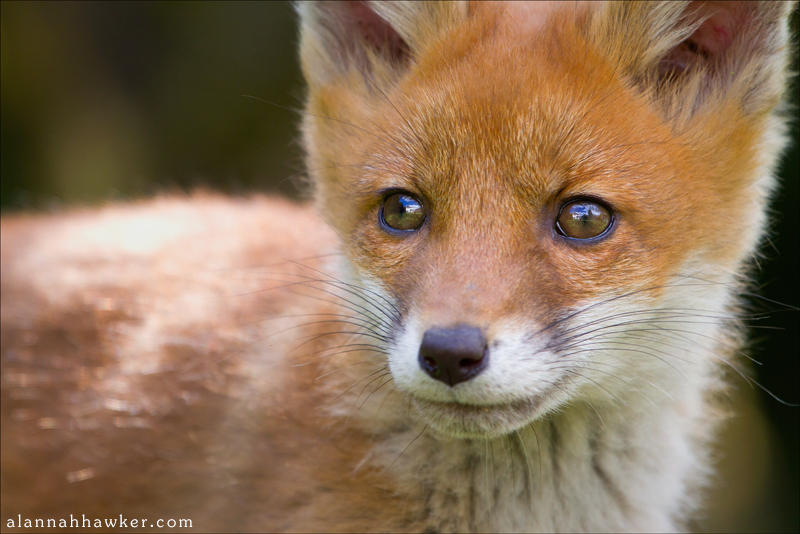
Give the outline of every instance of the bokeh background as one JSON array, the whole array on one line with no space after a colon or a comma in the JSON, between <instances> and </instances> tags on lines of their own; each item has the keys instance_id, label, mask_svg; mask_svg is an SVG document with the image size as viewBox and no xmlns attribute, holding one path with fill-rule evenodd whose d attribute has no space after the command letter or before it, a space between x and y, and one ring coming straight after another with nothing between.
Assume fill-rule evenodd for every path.
<instances>
[{"instance_id":1,"label":"bokeh background","mask_svg":"<svg viewBox=\"0 0 800 534\"><path fill-rule=\"evenodd\" d=\"M303 166L296 124L304 90L295 55L297 40L295 14L286 2L86 2L4 2L0 2L0 144L0 208L4 214L19 211L48 211L205 187L237 195L257 191L300 197ZM721 470L706 516L697 523L697 529L720 531L800 531L799 448L800 407L788 407L738 379L732 401L736 415L725 431L719 451ZM797 119L791 126L793 144L781 167L781 187L774 203L773 229L756 273L759 293L768 299L799 306L800 158ZM753 368L753 376L783 400L799 403L800 313L759 299L750 299L754 309L774 311L762 324L779 329L755 331L750 353L764 364ZM799 32L797 11L793 21L795 38ZM793 92L793 106L798 109L798 91Z\"/></svg>"}]
</instances>

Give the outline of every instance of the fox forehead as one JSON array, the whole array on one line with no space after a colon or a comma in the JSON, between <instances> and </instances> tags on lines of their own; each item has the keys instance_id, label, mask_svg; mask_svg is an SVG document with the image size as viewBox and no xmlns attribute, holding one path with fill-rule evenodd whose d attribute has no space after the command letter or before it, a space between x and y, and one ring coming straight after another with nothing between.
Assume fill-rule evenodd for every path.
<instances>
[{"instance_id":1,"label":"fox forehead","mask_svg":"<svg viewBox=\"0 0 800 534\"><path fill-rule=\"evenodd\" d=\"M679 173L673 164L685 150L649 108L598 64L595 73L579 72L567 65L533 60L520 63L518 51L509 49L503 58L494 49L467 64L461 64L415 85L412 81L392 95L388 108L380 111L386 122L380 128L396 132L386 144L376 139L368 153L393 163L395 172L389 176L443 201L477 192L504 198L504 204L525 198L521 209L530 210L529 201L538 206L561 191L589 193L587 189L596 186L598 194L623 195L626 190L641 190L647 183L637 183L657 168L662 177ZM386 172L373 175L379 180L386 179Z\"/></svg>"},{"instance_id":2,"label":"fox forehead","mask_svg":"<svg viewBox=\"0 0 800 534\"><path fill-rule=\"evenodd\" d=\"M656 182L662 197L668 194L672 182L677 192L687 164L691 165L692 151L674 134L642 96L616 76L612 66L595 53L579 35L571 35L555 24L539 29L538 34L524 40L487 18L476 18L431 46L403 81L389 91L378 90L368 97L354 98L348 88L333 86L323 98L325 112L361 127L352 129L335 123L330 152L337 179L347 183L348 194L370 196L380 189L397 186L425 194L442 209L475 211L470 199L485 206L488 200L497 199L505 210L524 212L541 205L560 192L594 194L620 204L654 197L643 193ZM698 172L694 169L695 189Z\"/></svg>"}]
</instances>

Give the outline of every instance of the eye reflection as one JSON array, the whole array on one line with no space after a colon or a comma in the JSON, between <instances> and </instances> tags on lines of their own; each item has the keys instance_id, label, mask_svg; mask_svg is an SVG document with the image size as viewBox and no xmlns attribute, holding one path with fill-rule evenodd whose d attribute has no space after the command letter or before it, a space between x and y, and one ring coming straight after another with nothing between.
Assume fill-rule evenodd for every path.
<instances>
[{"instance_id":1,"label":"eye reflection","mask_svg":"<svg viewBox=\"0 0 800 534\"><path fill-rule=\"evenodd\" d=\"M608 230L612 222L612 214L610 210L599 202L588 199L576 199L563 204L556 221L556 229L559 234L575 239L587 240L600 236Z\"/></svg>"},{"instance_id":2,"label":"eye reflection","mask_svg":"<svg viewBox=\"0 0 800 534\"><path fill-rule=\"evenodd\" d=\"M420 228L424 221L426 216L423 205L414 195L404 192L397 192L386 197L380 211L380 221L383 226L396 231L411 232Z\"/></svg>"}]
</instances>

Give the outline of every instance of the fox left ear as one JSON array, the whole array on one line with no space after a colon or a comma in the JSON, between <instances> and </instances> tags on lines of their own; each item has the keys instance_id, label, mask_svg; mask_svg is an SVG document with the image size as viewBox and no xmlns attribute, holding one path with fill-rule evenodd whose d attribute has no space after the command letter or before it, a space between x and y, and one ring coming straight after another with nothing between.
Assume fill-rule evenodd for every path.
<instances>
[{"instance_id":1,"label":"fox left ear","mask_svg":"<svg viewBox=\"0 0 800 534\"><path fill-rule=\"evenodd\" d=\"M300 19L300 56L303 71L311 92L318 88L344 80L352 88L357 80L384 86L394 80L408 68L422 48L453 23L467 15L465 2L416 1L304 1L296 4Z\"/></svg>"},{"instance_id":2,"label":"fox left ear","mask_svg":"<svg viewBox=\"0 0 800 534\"><path fill-rule=\"evenodd\" d=\"M735 99L747 115L773 107L783 92L787 77L788 63L789 18L794 2L768 1L712 1L612 2L597 11L590 24L590 36L608 56L618 62L618 66L641 87L654 93L657 99L666 105L670 115L691 115L712 99Z\"/></svg>"}]
</instances>

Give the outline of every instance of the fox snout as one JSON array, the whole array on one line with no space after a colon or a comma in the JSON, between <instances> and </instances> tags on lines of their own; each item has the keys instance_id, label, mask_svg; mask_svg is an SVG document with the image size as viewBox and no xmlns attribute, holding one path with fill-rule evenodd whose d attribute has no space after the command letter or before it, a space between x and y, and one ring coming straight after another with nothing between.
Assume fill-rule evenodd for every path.
<instances>
[{"instance_id":1,"label":"fox snout","mask_svg":"<svg viewBox=\"0 0 800 534\"><path fill-rule=\"evenodd\" d=\"M450 327L431 327L424 333L420 346L418 360L420 368L431 377L450 386L470 380L485 370L489 363L489 357L487 341L481 329L467 324L461 324Z\"/></svg>"}]
</instances>

